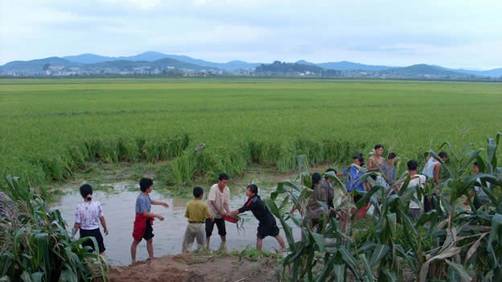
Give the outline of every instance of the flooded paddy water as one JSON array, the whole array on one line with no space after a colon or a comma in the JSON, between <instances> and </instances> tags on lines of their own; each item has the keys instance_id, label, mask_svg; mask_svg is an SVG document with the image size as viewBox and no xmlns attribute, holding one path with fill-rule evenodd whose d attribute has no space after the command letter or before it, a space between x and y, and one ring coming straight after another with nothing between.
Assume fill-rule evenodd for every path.
<instances>
[{"instance_id":1,"label":"flooded paddy water","mask_svg":"<svg viewBox=\"0 0 502 282\"><path fill-rule=\"evenodd\" d=\"M135 211L135 201L139 193L139 187L136 181L128 180L108 183L101 183L94 189L93 200L101 202L109 231L109 235L104 237L106 249L105 255L110 265L126 265L130 263L130 245L132 241L132 234ZM163 214L165 221L155 220L154 225L154 251L156 257L181 253L181 247L187 221L184 216L186 202L191 199L188 195L182 196L175 196L161 189L156 191L154 186L154 190L150 195L153 200L160 200L168 202L170 208L165 208L158 206L152 206L152 212ZM250 211L241 215L244 221L243 228L238 230L236 224L226 222L227 238L227 248L229 252L242 250L249 246L254 249L258 223ZM79 184L75 182L64 185L64 195L51 206L60 210L64 219L67 223L70 231L74 223L74 211L77 205L82 202L79 190ZM245 183L250 179L241 179L241 181L229 186L231 191L231 210L235 210L243 205L246 199L244 192ZM279 248L275 238L267 237L264 241L264 250L273 251ZM260 188L260 194L263 198L267 197L275 185L270 182L268 185L258 183ZM146 244L143 240L138 247L137 260L143 260L147 258ZM220 238L215 227L211 240L211 250L218 250L220 242ZM300 238L300 232L299 228L294 228L295 237ZM278 220L277 223L284 238L284 233ZM206 196L209 188L204 186Z\"/></svg>"}]
</instances>

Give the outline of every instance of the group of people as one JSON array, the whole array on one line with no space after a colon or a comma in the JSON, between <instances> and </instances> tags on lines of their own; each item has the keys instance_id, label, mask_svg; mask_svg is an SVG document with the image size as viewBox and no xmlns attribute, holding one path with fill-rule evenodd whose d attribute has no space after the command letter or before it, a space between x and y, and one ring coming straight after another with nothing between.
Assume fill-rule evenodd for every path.
<instances>
[{"instance_id":1,"label":"group of people","mask_svg":"<svg viewBox=\"0 0 502 282\"><path fill-rule=\"evenodd\" d=\"M335 191L331 176L344 177L347 192L353 194L354 202L358 202L362 195L376 185L392 190L391 193L399 192L404 186L423 189L428 182L438 189L448 170L443 167L448 161L448 154L442 150L438 155L432 154L428 155L422 171L418 171L418 162L412 159L407 162L407 175L398 179L396 166L398 158L396 153L390 152L384 157L385 147L380 144L376 144L366 166L363 154L353 155L352 165L340 173L330 168L324 173L324 177L319 173L312 173L312 191L304 213L304 222L313 228L322 228L320 222L325 215L339 217L334 207ZM218 178L218 182L210 187L206 201L204 201L204 190L201 186L193 188L193 199L187 203L185 214L187 224L182 244L182 253L190 252L195 240L199 249L209 249L210 241L215 225L221 240L220 249L226 250L226 221L236 222L238 214L251 211L258 222L256 248L261 251L264 238L268 236L275 237L282 251L286 247L274 217L260 197L258 187L254 184L247 185L245 192L247 199L242 207L232 211L230 207L230 190L227 185L229 177L223 172ZM140 193L136 200L134 225L132 234L133 238L130 250L132 262L136 262L136 248L143 238L146 242L149 259L154 258L153 243L153 223L155 219L162 221L164 217L151 211L151 205L170 206L165 202L152 200L149 195L153 189L153 181L149 178L143 178L139 181ZM108 230L100 202L92 200L92 186L85 184L79 188L84 201L76 207L74 233L80 230L80 237L95 237L100 254L106 250L99 227L100 222L104 232L108 235ZM424 196L423 201L418 201L415 192L415 199L409 202L409 215L416 219L423 213L435 208L431 196ZM481 186L490 185L479 180L468 200L477 199L474 205L478 206L488 199ZM357 218L365 217L370 205L357 210ZM476 175L480 172L479 163L473 163L472 173ZM87 240L83 244L94 249L93 240ZM363 177L366 173L370 177ZM371 174L367 172L378 172Z\"/></svg>"},{"instance_id":2,"label":"group of people","mask_svg":"<svg viewBox=\"0 0 502 282\"><path fill-rule=\"evenodd\" d=\"M418 200L417 192L414 198L409 204L409 213L411 217L417 218L423 213L436 208L433 199L438 194L441 182L448 177L448 170L444 167L449 160L448 154L444 151L434 154L428 154L422 169L419 173L419 163L415 160L409 160L406 164L407 174L398 178L397 167L398 158L396 152L390 152L384 157L385 148L382 144L375 145L366 165L364 157L362 153L355 154L351 165L340 174L330 168L325 172L325 176L332 172L337 176L344 178L347 192L353 193L353 199L356 203L366 192L376 185L383 187L393 193L399 192L405 184L409 188L424 189L428 183L433 187L432 194L424 196L422 200ZM322 178L319 173L313 173L312 178L312 186L313 192L305 214L305 219L311 226L315 226L320 219L322 214L334 214L333 206L334 190L329 177ZM478 178L475 183L474 188L463 204L467 207L472 202L476 208L487 202L488 198L482 187L490 187L490 183L484 183ZM357 218L363 218L372 204L368 204L357 211ZM475 161L472 165L472 175L479 175L481 166Z\"/></svg>"},{"instance_id":3,"label":"group of people","mask_svg":"<svg viewBox=\"0 0 502 282\"><path fill-rule=\"evenodd\" d=\"M256 184L247 185L245 192L247 199L242 207L232 211L230 207L230 190L227 185L229 178L227 174L223 173L218 176L218 182L210 187L206 202L204 199L204 189L198 186L193 188L193 199L187 203L185 213L187 223L182 244L182 253L191 252L193 243L197 242L197 250L209 249L210 239L216 224L221 241L219 250L226 250L226 221L236 222L239 214L250 211L258 221L256 248L261 251L264 238L268 236L274 237L277 241L281 251L286 249L285 241L279 234L279 229L274 217L258 194L259 190ZM153 190L153 180L149 178L142 178L139 182L140 191L135 204L135 216L132 235L133 239L130 249L132 263L136 263L136 253L138 244L145 239L149 259L154 259L153 238L153 223L155 219L163 221L165 217L151 211L151 205L169 207L168 203L151 199L150 194ZM103 254L106 250L99 224L101 223L104 233L109 234L101 203L92 199L93 190L89 184L85 184L80 187L80 191L83 201L76 208L74 216L75 223L72 234L79 232L81 238L88 237L82 244L94 251L96 247L91 237L95 239L99 253Z\"/></svg>"},{"instance_id":4,"label":"group of people","mask_svg":"<svg viewBox=\"0 0 502 282\"><path fill-rule=\"evenodd\" d=\"M397 179L397 161L399 160L395 152L390 152L384 157L385 147L381 144L375 145L366 165L363 154L359 153L354 155L352 164L342 173L337 173L337 175L345 178L346 189L349 193L355 191L353 200L356 202L368 191L373 187L377 185L398 193L408 178L408 187L424 189L428 180L438 186L446 170L442 167L448 160L448 154L442 150L437 156L430 154L428 156L421 175L418 171L418 162L410 159L407 163L407 176ZM320 195L321 190L331 191L330 183L327 179L321 180L321 176L314 174L312 180L314 193L309 207L315 207L317 202L325 202L326 206L332 206L332 198L327 201L325 197ZM409 212L412 217L417 218L422 212L431 210L433 208L431 198L425 197L423 203L412 200L409 205ZM357 218L364 217L371 205L368 204L357 211ZM314 215L312 223L315 224L319 217L318 215ZM307 218L312 218L309 214L309 209L307 209ZM366 174L370 175L370 177L362 177ZM373 174L367 174L372 172L376 172Z\"/></svg>"}]
</instances>

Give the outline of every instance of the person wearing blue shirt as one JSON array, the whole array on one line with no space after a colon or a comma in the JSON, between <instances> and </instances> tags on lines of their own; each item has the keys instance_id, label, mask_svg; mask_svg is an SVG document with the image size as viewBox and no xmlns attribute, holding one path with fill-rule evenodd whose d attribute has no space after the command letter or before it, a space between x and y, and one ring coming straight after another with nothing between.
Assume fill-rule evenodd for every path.
<instances>
[{"instance_id":1,"label":"person wearing blue shirt","mask_svg":"<svg viewBox=\"0 0 502 282\"><path fill-rule=\"evenodd\" d=\"M363 180L362 182L361 178L364 173L364 168L362 167L364 164L364 159L362 155L363 154L358 154L353 157L353 162L349 168L347 174L347 180L346 184L347 192L351 192L355 190L359 192L365 192Z\"/></svg>"}]
</instances>

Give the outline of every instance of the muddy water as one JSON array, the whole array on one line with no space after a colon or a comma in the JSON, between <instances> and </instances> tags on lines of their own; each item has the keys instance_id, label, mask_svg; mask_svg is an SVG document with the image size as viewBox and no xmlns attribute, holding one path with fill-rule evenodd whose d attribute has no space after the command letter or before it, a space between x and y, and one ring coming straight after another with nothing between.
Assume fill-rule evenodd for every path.
<instances>
[{"instance_id":1,"label":"muddy water","mask_svg":"<svg viewBox=\"0 0 502 282\"><path fill-rule=\"evenodd\" d=\"M105 254L109 263L113 265L126 265L130 263L130 245L132 241L132 231L135 212L135 202L139 189L135 183L122 182L109 184L110 189L106 189L107 192L99 191L94 192L93 199L101 202L109 230L109 235L104 237L106 249ZM184 216L185 206L188 199L172 197L153 191L150 197L155 200L167 201L171 207L165 208L158 206L152 206L152 212L159 213L165 216L164 221L155 220L154 225L154 248L155 256L180 254L183 237L187 222ZM244 220L244 230L237 230L236 224L226 223L227 235L227 247L229 251L236 250L242 250L248 246L255 247L257 223L251 212L240 215ZM82 200L76 185L75 191L71 191L64 195L53 207L60 210L65 221L72 227L74 220L74 209ZM243 193L232 190L231 207L232 211L242 206L246 199ZM264 240L264 249L270 251L277 249L278 245L274 238L268 237ZM144 241L138 247L137 260L143 260L147 258L146 245ZM216 226L211 239L211 250L217 250L220 242ZM265 198L269 192L264 190L259 193ZM294 231L295 237L300 238L300 233L298 229ZM280 234L284 237L283 229Z\"/></svg>"}]
</instances>

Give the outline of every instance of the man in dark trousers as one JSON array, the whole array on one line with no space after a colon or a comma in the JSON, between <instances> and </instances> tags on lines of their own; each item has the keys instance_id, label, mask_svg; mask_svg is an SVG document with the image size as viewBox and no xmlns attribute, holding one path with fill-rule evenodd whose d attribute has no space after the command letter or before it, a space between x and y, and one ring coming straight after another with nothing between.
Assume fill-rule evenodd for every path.
<instances>
[{"instance_id":1,"label":"man in dark trousers","mask_svg":"<svg viewBox=\"0 0 502 282\"><path fill-rule=\"evenodd\" d=\"M280 245L280 250L283 251L285 250L285 242L283 238L279 235L279 229L277 225L274 217L263 202L258 194L258 187L254 184L249 184L246 189L246 195L248 198L246 202L243 207L230 213L231 216L235 216L239 214L247 211L251 211L255 217L259 222L257 230L257 237L256 246L257 250L262 251L263 240L265 237L270 236L274 237Z\"/></svg>"}]
</instances>

